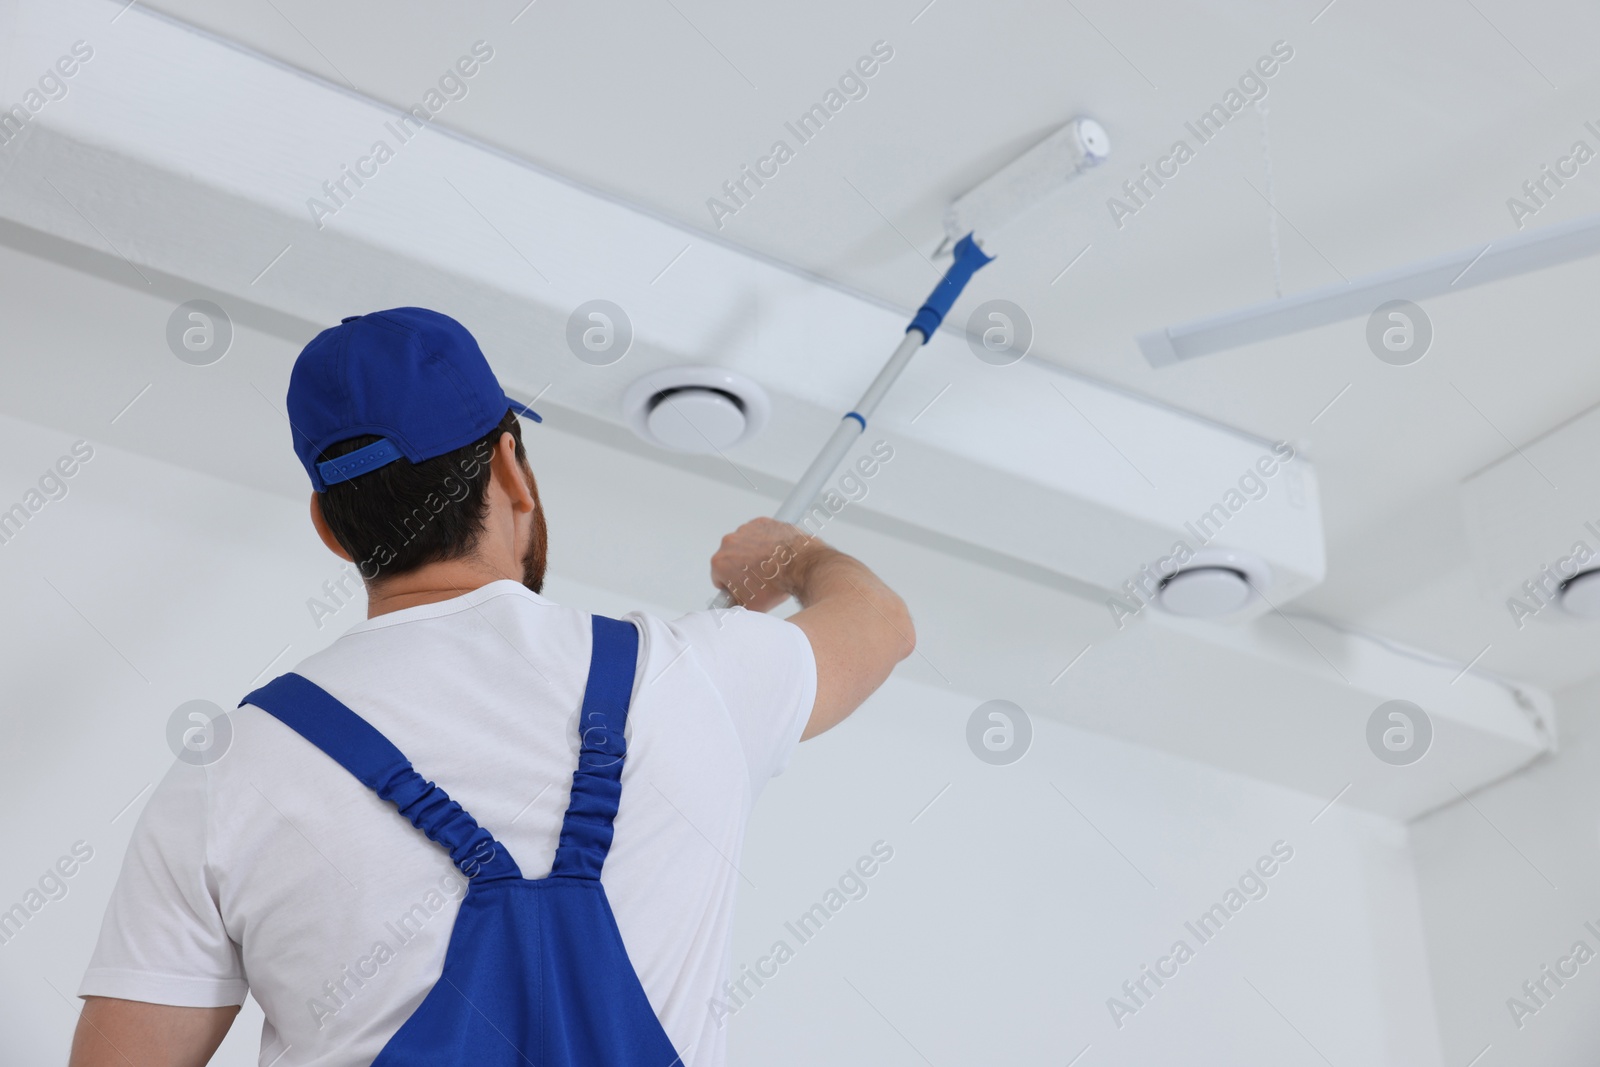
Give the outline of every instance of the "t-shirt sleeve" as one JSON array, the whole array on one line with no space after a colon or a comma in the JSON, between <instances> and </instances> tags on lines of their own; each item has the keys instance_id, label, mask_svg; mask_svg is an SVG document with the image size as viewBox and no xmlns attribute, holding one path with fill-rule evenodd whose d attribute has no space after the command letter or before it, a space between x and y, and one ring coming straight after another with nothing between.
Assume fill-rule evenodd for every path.
<instances>
[{"instance_id":1,"label":"t-shirt sleeve","mask_svg":"<svg viewBox=\"0 0 1600 1067\"><path fill-rule=\"evenodd\" d=\"M754 792L787 767L816 701L817 669L811 643L803 630L788 621L767 614L736 608L728 610L695 612L678 619L672 626L687 639L709 678L722 695L746 756Z\"/></svg>"},{"instance_id":2,"label":"t-shirt sleeve","mask_svg":"<svg viewBox=\"0 0 1600 1067\"><path fill-rule=\"evenodd\" d=\"M77 995L101 996L176 1006L218 1007L242 1004L248 988L239 947L230 938L219 909L217 886L207 863L207 769L178 761L156 787L135 828L88 968Z\"/></svg>"}]
</instances>

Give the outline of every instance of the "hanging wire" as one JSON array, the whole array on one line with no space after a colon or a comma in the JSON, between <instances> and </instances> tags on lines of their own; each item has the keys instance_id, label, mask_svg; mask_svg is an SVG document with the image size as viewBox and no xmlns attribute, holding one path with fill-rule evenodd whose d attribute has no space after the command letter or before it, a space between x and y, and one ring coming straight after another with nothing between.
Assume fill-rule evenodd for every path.
<instances>
[{"instance_id":1,"label":"hanging wire","mask_svg":"<svg viewBox=\"0 0 1600 1067\"><path fill-rule=\"evenodd\" d=\"M1283 294L1281 255L1273 169L1266 98L1262 97L1255 102L1255 106L1261 117L1261 147L1265 173L1266 195L1268 203L1268 232L1273 264L1273 272L1275 295L1281 298Z\"/></svg>"}]
</instances>

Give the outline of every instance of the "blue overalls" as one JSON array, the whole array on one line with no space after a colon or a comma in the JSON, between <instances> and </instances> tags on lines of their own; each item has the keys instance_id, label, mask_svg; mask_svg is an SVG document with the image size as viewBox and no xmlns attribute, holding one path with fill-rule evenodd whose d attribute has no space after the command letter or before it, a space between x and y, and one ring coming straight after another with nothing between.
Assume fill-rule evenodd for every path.
<instances>
[{"instance_id":1,"label":"blue overalls","mask_svg":"<svg viewBox=\"0 0 1600 1067\"><path fill-rule=\"evenodd\" d=\"M579 758L551 872L545 879L526 880L508 851L436 785L423 779L399 750L360 716L303 676L287 672L241 700L267 711L326 753L446 850L469 880L448 944L442 975L372 1064L376 1067L669 1067L681 1061L650 1004L626 952L599 875L612 840L625 752L624 731L637 660L638 632L630 623L593 615L593 648L582 708Z\"/></svg>"}]
</instances>

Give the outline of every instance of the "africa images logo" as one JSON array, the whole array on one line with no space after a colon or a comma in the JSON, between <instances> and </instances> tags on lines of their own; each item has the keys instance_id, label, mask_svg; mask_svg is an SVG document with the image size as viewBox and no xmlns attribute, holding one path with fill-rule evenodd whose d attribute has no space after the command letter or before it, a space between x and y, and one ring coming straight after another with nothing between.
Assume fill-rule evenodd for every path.
<instances>
[{"instance_id":1,"label":"africa images logo","mask_svg":"<svg viewBox=\"0 0 1600 1067\"><path fill-rule=\"evenodd\" d=\"M894 49L887 41L879 40L872 45L870 55L863 55L839 77L835 87L830 87L819 101L804 111L792 122L784 122L784 128L796 141L792 147L786 139L775 139L767 154L757 159L754 167L742 163L738 175L722 184L722 197L709 197L705 203L717 230L723 229L726 218L735 215L747 205L757 191L779 175L781 167L795 158L797 150L818 136L826 124L850 102L864 99L869 93L868 80L875 76L894 56Z\"/></svg>"},{"instance_id":2,"label":"africa images logo","mask_svg":"<svg viewBox=\"0 0 1600 1067\"><path fill-rule=\"evenodd\" d=\"M1181 173L1181 168L1195 158L1199 149L1217 137L1234 117L1245 109L1248 104L1263 101L1270 91L1269 82L1294 56L1294 49L1287 41L1279 40L1271 46L1270 54L1262 56L1238 78L1236 87L1230 86L1219 101L1213 104L1193 121L1184 123L1185 130L1195 139L1192 145L1185 136L1175 140L1167 153L1150 164L1143 164L1136 175L1122 183L1122 197L1112 196L1107 199L1107 207L1112 220L1119 230L1151 201L1159 190Z\"/></svg>"},{"instance_id":3,"label":"africa images logo","mask_svg":"<svg viewBox=\"0 0 1600 1067\"><path fill-rule=\"evenodd\" d=\"M322 196L309 197L306 203L311 219L319 230L324 227L326 219L337 214L367 182L377 176L381 167L395 157L398 149L413 140L449 102L463 100L471 90L468 82L494 57L494 49L486 41L480 40L471 45L471 56L462 56L437 79L436 85L428 88L420 101L404 111L396 120L384 122L384 128L395 142L392 146L386 138L378 138L372 143L368 152L357 159L354 165L342 164L338 175L322 183Z\"/></svg>"}]
</instances>

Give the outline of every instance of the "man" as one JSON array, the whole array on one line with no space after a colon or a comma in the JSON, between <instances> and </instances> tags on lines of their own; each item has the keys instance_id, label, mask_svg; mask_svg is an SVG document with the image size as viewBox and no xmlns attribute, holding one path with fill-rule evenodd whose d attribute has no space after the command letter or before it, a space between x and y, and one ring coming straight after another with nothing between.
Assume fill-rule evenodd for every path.
<instances>
[{"instance_id":1,"label":"man","mask_svg":"<svg viewBox=\"0 0 1600 1067\"><path fill-rule=\"evenodd\" d=\"M638 612L609 621L545 600L546 525L517 417L539 417L506 397L471 335L448 316L402 307L349 319L314 338L295 363L287 403L297 453L312 480L311 521L328 548L359 567L368 591L368 619L245 700L228 718L230 742L216 758L177 762L151 797L135 832L80 994L86 1001L72 1049L72 1067L186 1067L208 1061L250 990L266 1013L259 1062L284 1067L397 1063L552 1063L598 1061L721 1065L726 1035L710 1006L727 977L742 838L755 795L787 764L795 744L843 721L912 649L913 628L903 602L864 566L791 526L759 518L724 538L710 565L713 583L739 598L742 608L690 613L670 623ZM786 621L761 614L794 595L802 608Z\"/></svg>"}]
</instances>

